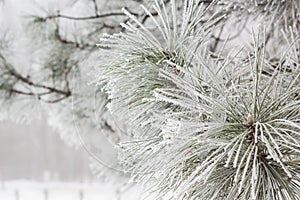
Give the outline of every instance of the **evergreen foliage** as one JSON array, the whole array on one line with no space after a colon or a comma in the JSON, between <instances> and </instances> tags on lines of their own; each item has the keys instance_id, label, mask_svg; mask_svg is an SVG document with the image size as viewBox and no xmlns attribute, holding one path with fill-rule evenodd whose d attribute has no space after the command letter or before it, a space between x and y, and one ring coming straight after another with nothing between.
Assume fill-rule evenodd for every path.
<instances>
[{"instance_id":1,"label":"evergreen foliage","mask_svg":"<svg viewBox=\"0 0 300 200\"><path fill-rule=\"evenodd\" d=\"M177 2L172 1L169 12L163 2L155 1L154 9L158 11L159 21L150 15L155 28L142 25L133 15L127 14L137 26L128 23L124 25L125 32L105 37L100 45L106 45L111 49L113 62L108 65L101 65L99 75L110 100L109 108L111 112L126 117L124 121L129 127L128 131L133 138L120 143L120 162L125 166L125 171L131 173L134 179L147 185L149 189L157 194L157 198L184 199L300 199L299 171L300 167L299 158L299 113L299 83L300 79L298 47L299 41L296 28L299 23L297 15L299 7L296 2L268 1L264 2L248 1L228 2L216 1L208 5L190 1L183 1L183 14L174 14ZM213 44L212 36L221 25L228 23L227 19L238 14L242 22L243 10L248 10L250 14L257 12L268 22L276 21L276 25L269 29L253 31L252 50L229 51L224 48L215 48L212 52L209 47ZM267 30L281 29L292 25L292 31L279 34L286 37L286 41L280 44L286 48L276 59L268 57L268 49L275 46L268 43L269 37L276 37L275 33L270 35ZM273 9L283 14L286 24L278 13L274 14ZM233 41L228 40L223 45L229 45Z\"/></svg>"}]
</instances>

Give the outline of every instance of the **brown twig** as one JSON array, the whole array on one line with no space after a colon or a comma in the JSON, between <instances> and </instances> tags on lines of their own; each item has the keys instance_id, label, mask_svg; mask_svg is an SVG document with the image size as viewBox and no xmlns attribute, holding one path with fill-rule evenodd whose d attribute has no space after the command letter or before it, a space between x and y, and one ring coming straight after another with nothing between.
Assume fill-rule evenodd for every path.
<instances>
[{"instance_id":1,"label":"brown twig","mask_svg":"<svg viewBox=\"0 0 300 200\"><path fill-rule=\"evenodd\" d=\"M49 103L54 102L54 103L71 96L71 92L69 87L67 83L67 89L65 90L58 89L54 87L49 86L33 82L28 75L28 77L25 77L23 76L19 73L12 67L7 63L4 57L0 54L0 58L2 59L4 66L9 74L14 77L15 77L17 81L20 81L25 84L32 87L39 88L47 90L46 92L28 92L22 91L18 89L14 88L9 89L10 94L11 93L14 93L22 95L31 96L37 96L40 100L42 96L47 95L53 93L59 94L64 96L54 101L50 101L46 100L43 101L48 101Z\"/></svg>"},{"instance_id":2,"label":"brown twig","mask_svg":"<svg viewBox=\"0 0 300 200\"><path fill-rule=\"evenodd\" d=\"M59 18L62 18L72 20L91 20L103 18L117 16L127 16L122 12L109 12L111 13L98 14L90 16L78 17L71 16L67 15L64 15L59 13L55 15L51 15L44 18L44 20ZM129 12L132 14L136 16L138 16L138 14L137 13Z\"/></svg>"}]
</instances>

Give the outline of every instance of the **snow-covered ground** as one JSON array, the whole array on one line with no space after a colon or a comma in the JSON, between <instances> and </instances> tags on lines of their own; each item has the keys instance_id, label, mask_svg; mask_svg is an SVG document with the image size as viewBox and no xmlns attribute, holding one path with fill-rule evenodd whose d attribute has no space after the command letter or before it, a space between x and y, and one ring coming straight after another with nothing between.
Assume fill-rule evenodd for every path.
<instances>
[{"instance_id":1,"label":"snow-covered ground","mask_svg":"<svg viewBox=\"0 0 300 200\"><path fill-rule=\"evenodd\" d=\"M113 183L68 183L56 182L46 183L27 181L13 181L2 183L0 186L0 200L136 200L140 199L141 190L137 187L123 188L125 190L117 191L116 190Z\"/></svg>"}]
</instances>

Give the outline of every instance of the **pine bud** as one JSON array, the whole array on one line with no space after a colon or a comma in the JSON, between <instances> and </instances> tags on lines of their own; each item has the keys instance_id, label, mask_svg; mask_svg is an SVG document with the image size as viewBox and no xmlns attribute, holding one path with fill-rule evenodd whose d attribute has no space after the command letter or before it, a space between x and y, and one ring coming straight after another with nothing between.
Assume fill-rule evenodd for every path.
<instances>
[{"instance_id":1,"label":"pine bud","mask_svg":"<svg viewBox=\"0 0 300 200\"><path fill-rule=\"evenodd\" d=\"M247 119L247 121L248 125L252 126L253 124L253 115L250 113L249 112Z\"/></svg>"}]
</instances>

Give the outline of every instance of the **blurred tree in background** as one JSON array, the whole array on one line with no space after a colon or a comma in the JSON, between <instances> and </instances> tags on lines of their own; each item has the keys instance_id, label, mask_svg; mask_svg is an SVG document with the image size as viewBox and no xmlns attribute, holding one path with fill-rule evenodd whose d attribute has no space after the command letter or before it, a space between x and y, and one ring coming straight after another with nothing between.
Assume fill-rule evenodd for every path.
<instances>
[{"instance_id":1,"label":"blurred tree in background","mask_svg":"<svg viewBox=\"0 0 300 200\"><path fill-rule=\"evenodd\" d=\"M86 133L91 135L100 129L116 143L119 139L113 128L106 112L107 96L99 90L87 84L92 82L88 74L92 66L82 62L99 49L96 45L103 33L112 33L121 31L120 21L126 22L128 18L120 9L125 6L136 16L146 21L148 17L137 8L141 1L102 1L88 0L84 1L69 1L65 3L55 2L35 2L31 13L26 13L22 22L24 26L21 30L25 32L22 36L26 41L24 42L30 57L30 66L26 68L25 63L14 65L10 62L16 59L12 49L18 48L13 42L17 40L9 30L2 30L0 51L1 65L1 79L0 83L1 115L2 119L9 118L21 122L28 122L42 112L46 113L49 124L56 128L67 144L78 146L81 142L74 125L74 120L78 123L80 134ZM114 165L114 161L108 160L112 165Z\"/></svg>"}]
</instances>

